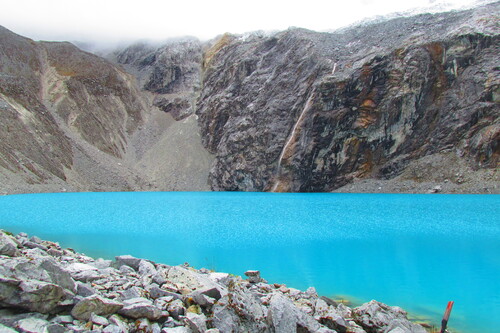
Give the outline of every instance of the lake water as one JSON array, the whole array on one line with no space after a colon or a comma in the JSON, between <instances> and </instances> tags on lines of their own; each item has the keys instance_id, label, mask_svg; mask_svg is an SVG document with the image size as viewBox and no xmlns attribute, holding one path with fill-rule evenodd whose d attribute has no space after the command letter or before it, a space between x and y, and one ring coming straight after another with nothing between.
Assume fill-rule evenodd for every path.
<instances>
[{"instance_id":1,"label":"lake water","mask_svg":"<svg viewBox=\"0 0 500 333\"><path fill-rule=\"evenodd\" d=\"M358 303L375 299L390 305L399 305L412 314L433 320L437 326L448 301L456 301L448 325L462 332L500 332L500 195L418 195L374 194L308 194L177 192L138 193L80 193L13 195L0 197L0 228L16 233L21 231L54 241L88 255L113 259L114 255L129 254L172 265L188 262L197 269L202 267L242 275L248 269L259 269L264 279L304 290L313 285L321 295L346 297Z\"/></svg>"}]
</instances>

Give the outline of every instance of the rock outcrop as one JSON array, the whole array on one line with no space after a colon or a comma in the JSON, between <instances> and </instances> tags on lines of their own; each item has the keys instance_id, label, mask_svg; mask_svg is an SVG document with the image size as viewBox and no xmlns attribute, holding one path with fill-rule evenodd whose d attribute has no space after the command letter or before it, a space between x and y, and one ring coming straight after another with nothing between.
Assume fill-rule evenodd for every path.
<instances>
[{"instance_id":1,"label":"rock outcrop","mask_svg":"<svg viewBox=\"0 0 500 333\"><path fill-rule=\"evenodd\" d=\"M500 132L498 91L500 84L498 68L499 30L497 24L499 3L467 11L421 15L356 27L333 33L319 33L298 29L292 29L269 36L256 34L245 37L225 35L204 52L203 88L198 103L197 113L200 117L204 145L217 156L208 178L214 190L271 191L331 191L356 179L373 178L392 178L402 173L410 164L428 156L451 152L467 162L472 169L497 168L500 154L498 143ZM437 167L447 169L445 164Z\"/></svg>"},{"instance_id":2,"label":"rock outcrop","mask_svg":"<svg viewBox=\"0 0 500 333\"><path fill-rule=\"evenodd\" d=\"M202 44L198 39L186 39L172 40L160 46L156 47L143 43L139 43L117 52L110 57L112 59L137 77L139 85L143 90L154 94L153 104L163 111L169 113L177 120L181 120L194 113L197 95L200 88L200 82L202 54Z\"/></svg>"},{"instance_id":3,"label":"rock outcrop","mask_svg":"<svg viewBox=\"0 0 500 333\"><path fill-rule=\"evenodd\" d=\"M399 308L372 301L354 309L319 298L314 288L302 291L276 284L246 280L229 274L212 272L205 269L196 270L188 266L169 266L129 256L118 256L115 261L91 258L69 249L62 249L58 244L21 234L14 236L0 230L0 249L10 248L15 243L15 251L1 252L0 258L0 332L114 332L118 333L135 332L299 332L393 332L405 332L426 333L423 327L408 320L406 312ZM89 271L93 272L91 280L88 274L81 274ZM255 277L256 271L250 271L250 276Z\"/></svg>"}]
</instances>

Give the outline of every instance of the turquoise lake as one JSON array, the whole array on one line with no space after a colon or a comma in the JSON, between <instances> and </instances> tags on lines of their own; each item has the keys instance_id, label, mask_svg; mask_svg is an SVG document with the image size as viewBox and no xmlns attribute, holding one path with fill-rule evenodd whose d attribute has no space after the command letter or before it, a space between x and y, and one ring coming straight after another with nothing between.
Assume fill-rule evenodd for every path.
<instances>
[{"instance_id":1,"label":"turquoise lake","mask_svg":"<svg viewBox=\"0 0 500 333\"><path fill-rule=\"evenodd\" d=\"M187 262L198 269L202 267L242 275L247 269L258 269L269 282L285 283L290 287L304 289L314 285L320 295L345 297L358 304L373 299L389 304L401 306L411 314L429 319L437 326L449 300L456 301L448 324L451 328L463 332L500 332L500 195L413 195L391 194L298 194L215 192L140 192L136 193L76 193L13 195L0 197L0 228L16 233L23 231L90 255L112 259L115 255L128 254L172 265Z\"/></svg>"}]
</instances>

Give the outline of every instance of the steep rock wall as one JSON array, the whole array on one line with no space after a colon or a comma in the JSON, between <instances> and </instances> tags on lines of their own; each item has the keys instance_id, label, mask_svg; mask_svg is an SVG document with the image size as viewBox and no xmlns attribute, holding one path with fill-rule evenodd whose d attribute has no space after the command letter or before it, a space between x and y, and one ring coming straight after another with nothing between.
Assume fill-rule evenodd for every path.
<instances>
[{"instance_id":1,"label":"steep rock wall","mask_svg":"<svg viewBox=\"0 0 500 333\"><path fill-rule=\"evenodd\" d=\"M498 67L499 30L497 26L499 3L468 11L418 16L352 28L330 34L293 29L270 36L252 35L247 38L225 35L205 51L202 91L198 100L197 113L200 117L204 145L217 156L208 178L214 190L330 191L358 178L391 178L401 173L408 164L430 154L454 152L474 168L497 168L499 152L498 141L500 131L498 94L500 82Z\"/></svg>"}]
</instances>

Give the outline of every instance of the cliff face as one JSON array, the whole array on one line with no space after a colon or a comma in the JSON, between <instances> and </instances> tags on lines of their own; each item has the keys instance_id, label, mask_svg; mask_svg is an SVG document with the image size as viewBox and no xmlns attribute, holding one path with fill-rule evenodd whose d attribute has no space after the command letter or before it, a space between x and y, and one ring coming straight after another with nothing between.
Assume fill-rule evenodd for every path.
<instances>
[{"instance_id":1,"label":"cliff face","mask_svg":"<svg viewBox=\"0 0 500 333\"><path fill-rule=\"evenodd\" d=\"M113 55L112 59L137 77L139 85L143 90L152 93L154 97L153 104L161 110L170 114L177 120L181 120L194 113L194 108L200 83L200 78L202 54L202 43L196 39L187 39L173 40L157 47L143 43L139 43L117 52Z\"/></svg>"},{"instance_id":2,"label":"cliff face","mask_svg":"<svg viewBox=\"0 0 500 333\"><path fill-rule=\"evenodd\" d=\"M269 37L254 35L245 39L226 35L204 52L203 88L199 99L197 113L200 117L204 145L217 156L208 178L214 190L329 191L360 178L391 178L397 176L410 164L432 154L454 153L474 168L497 168L500 151L498 140L500 135L499 102L500 73L498 69L499 37L497 3L476 10L401 18L381 23L362 26L331 34L325 34L293 29Z\"/></svg>"}]
</instances>

